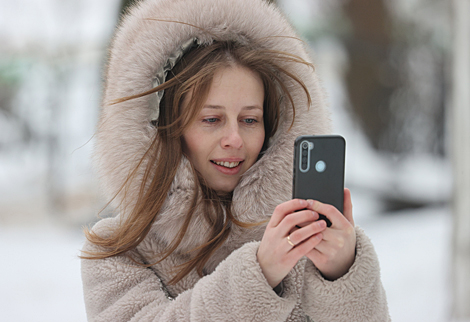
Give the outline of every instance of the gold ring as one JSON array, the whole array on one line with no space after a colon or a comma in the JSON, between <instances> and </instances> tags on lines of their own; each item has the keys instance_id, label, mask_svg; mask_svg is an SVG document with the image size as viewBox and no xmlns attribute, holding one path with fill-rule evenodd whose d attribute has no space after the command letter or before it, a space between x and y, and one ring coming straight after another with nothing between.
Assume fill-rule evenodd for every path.
<instances>
[{"instance_id":1,"label":"gold ring","mask_svg":"<svg viewBox=\"0 0 470 322\"><path fill-rule=\"evenodd\" d=\"M293 247L297 246L290 240L290 236L291 235L287 236L287 240L289 244Z\"/></svg>"}]
</instances>

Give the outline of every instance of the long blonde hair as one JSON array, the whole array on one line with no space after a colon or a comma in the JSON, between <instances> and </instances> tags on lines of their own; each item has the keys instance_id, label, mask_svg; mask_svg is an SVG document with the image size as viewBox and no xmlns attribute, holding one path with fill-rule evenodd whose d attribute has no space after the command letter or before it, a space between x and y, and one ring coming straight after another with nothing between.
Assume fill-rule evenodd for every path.
<instances>
[{"instance_id":1,"label":"long blonde hair","mask_svg":"<svg viewBox=\"0 0 470 322\"><path fill-rule=\"evenodd\" d=\"M281 63L300 63L313 68L312 64L295 55L289 53L229 42L217 41L210 45L197 47L185 55L169 74L166 82L148 91L132 96L117 99L113 104L118 104L122 102L152 94L162 90L165 91L160 105L157 132L146 152L122 187L125 191L127 185L136 175L137 171L147 159L145 171L135 205L123 223L108 236L103 237L86 228L85 235L90 242L102 248L100 252L85 252L84 259L101 259L122 254L135 248L146 237L157 217L167 196L183 155L182 148L182 136L185 130L197 116L205 103L215 72L220 68L238 65L256 72L262 80L265 94L264 105L265 142L261 154L267 147L269 138L276 132L279 122L281 101L287 99L286 104L290 104L295 117L294 102L286 83L288 79L305 91L309 107L311 103L310 94L302 80L283 67ZM189 261L180 266L169 284L177 283L194 269L202 276L204 267L211 256L224 242L230 234L232 223L245 228L255 225L238 221L231 207L232 198L231 194L220 195L205 185L203 180L193 168L196 184L193 198L182 225L175 239L159 257L159 263L175 251L182 241L188 229L189 224L196 208L202 206L205 219L211 227L206 243L195 248ZM185 95L191 90L199 95L192 95L187 109L180 109Z\"/></svg>"}]
</instances>

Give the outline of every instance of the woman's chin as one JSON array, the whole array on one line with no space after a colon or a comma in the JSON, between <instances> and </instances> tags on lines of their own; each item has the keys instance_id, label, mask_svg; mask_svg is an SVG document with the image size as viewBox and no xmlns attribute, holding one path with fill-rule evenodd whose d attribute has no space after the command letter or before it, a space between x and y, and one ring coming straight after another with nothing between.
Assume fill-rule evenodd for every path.
<instances>
[{"instance_id":1,"label":"woman's chin","mask_svg":"<svg viewBox=\"0 0 470 322\"><path fill-rule=\"evenodd\" d=\"M224 194L233 192L234 188L235 190L236 185L228 187L223 187L215 189L214 189L216 192Z\"/></svg>"},{"instance_id":2,"label":"woman's chin","mask_svg":"<svg viewBox=\"0 0 470 322\"><path fill-rule=\"evenodd\" d=\"M237 180L233 182L222 182L224 183L218 182L214 184L210 184L210 188L214 190L219 193L229 193L233 191L237 185L238 184L238 180Z\"/></svg>"}]
</instances>

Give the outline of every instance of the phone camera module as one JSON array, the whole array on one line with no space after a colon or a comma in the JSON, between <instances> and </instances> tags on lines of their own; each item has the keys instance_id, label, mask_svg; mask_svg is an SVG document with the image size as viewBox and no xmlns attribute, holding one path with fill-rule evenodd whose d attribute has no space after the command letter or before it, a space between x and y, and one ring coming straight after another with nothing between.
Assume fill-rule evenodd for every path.
<instances>
[{"instance_id":1,"label":"phone camera module","mask_svg":"<svg viewBox=\"0 0 470 322\"><path fill-rule=\"evenodd\" d=\"M300 143L299 160L299 170L302 172L308 172L310 168L310 155L311 145L309 141L304 141Z\"/></svg>"}]
</instances>

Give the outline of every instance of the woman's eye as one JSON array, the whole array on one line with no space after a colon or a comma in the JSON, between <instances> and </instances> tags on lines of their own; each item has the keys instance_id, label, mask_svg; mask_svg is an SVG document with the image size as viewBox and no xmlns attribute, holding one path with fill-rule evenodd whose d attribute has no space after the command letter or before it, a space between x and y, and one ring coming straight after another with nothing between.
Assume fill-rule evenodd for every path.
<instances>
[{"instance_id":1,"label":"woman's eye","mask_svg":"<svg viewBox=\"0 0 470 322\"><path fill-rule=\"evenodd\" d=\"M206 118L202 120L204 121L202 122L210 123L214 123L218 121L218 118Z\"/></svg>"},{"instance_id":2,"label":"woman's eye","mask_svg":"<svg viewBox=\"0 0 470 322\"><path fill-rule=\"evenodd\" d=\"M243 120L246 124L252 124L257 123L257 120L252 118L248 118Z\"/></svg>"}]
</instances>

